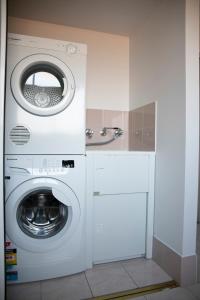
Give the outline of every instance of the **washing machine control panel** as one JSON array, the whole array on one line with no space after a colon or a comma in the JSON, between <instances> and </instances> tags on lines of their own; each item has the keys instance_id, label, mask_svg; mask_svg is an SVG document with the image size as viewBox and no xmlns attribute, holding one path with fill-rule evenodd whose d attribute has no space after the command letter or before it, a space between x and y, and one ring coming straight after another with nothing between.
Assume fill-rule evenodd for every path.
<instances>
[{"instance_id":1,"label":"washing machine control panel","mask_svg":"<svg viewBox=\"0 0 200 300\"><path fill-rule=\"evenodd\" d=\"M33 166L33 175L60 175L68 173L69 170L68 169L74 168L75 164L74 165L74 160L63 160L59 159L55 160L56 159L51 159L43 158L38 166Z\"/></svg>"},{"instance_id":2,"label":"washing machine control panel","mask_svg":"<svg viewBox=\"0 0 200 300\"><path fill-rule=\"evenodd\" d=\"M74 160L62 160L62 167L67 168L74 168Z\"/></svg>"},{"instance_id":3,"label":"washing machine control panel","mask_svg":"<svg viewBox=\"0 0 200 300\"><path fill-rule=\"evenodd\" d=\"M32 158L28 157L30 158L20 158L20 162L17 158L10 158L6 160L6 176L9 176L11 174L29 175L40 176L63 175L69 173L69 171L74 169L75 167L75 161L71 159L66 159L44 158L36 159Z\"/></svg>"}]
</instances>

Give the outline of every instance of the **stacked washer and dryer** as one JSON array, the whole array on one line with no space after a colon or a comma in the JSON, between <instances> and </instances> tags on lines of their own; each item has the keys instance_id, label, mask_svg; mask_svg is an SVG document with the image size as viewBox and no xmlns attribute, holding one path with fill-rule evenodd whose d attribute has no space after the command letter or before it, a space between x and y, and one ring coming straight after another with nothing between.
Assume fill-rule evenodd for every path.
<instances>
[{"instance_id":1,"label":"stacked washer and dryer","mask_svg":"<svg viewBox=\"0 0 200 300\"><path fill-rule=\"evenodd\" d=\"M47 279L76 273L86 269L85 222L85 93L86 59L87 52L86 45L13 34L9 34L8 42L6 101L5 124L5 188L6 200L6 272L8 282L24 282Z\"/></svg>"}]
</instances>

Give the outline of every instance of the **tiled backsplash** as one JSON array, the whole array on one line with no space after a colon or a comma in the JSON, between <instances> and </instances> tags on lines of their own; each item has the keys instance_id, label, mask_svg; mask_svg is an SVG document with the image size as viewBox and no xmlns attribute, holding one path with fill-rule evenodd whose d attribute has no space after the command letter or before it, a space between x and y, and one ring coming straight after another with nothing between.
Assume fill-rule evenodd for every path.
<instances>
[{"instance_id":1,"label":"tiled backsplash","mask_svg":"<svg viewBox=\"0 0 200 300\"><path fill-rule=\"evenodd\" d=\"M129 150L132 151L155 151L155 103L151 103L151 104L146 105L137 109L130 111L129 116Z\"/></svg>"},{"instance_id":2,"label":"tiled backsplash","mask_svg":"<svg viewBox=\"0 0 200 300\"><path fill-rule=\"evenodd\" d=\"M111 129L106 136L101 136L100 133L103 127L117 127L121 128L124 132L123 135L111 143L107 144L108 145L94 146L88 147L88 149L105 150L128 150L128 137L129 139L128 127L129 121L128 123L129 112L125 111L100 110L96 109L87 109L86 118L86 128L89 128L93 130L94 134L92 138L87 138L86 142L88 143L101 142L109 140L112 136L113 132Z\"/></svg>"},{"instance_id":3,"label":"tiled backsplash","mask_svg":"<svg viewBox=\"0 0 200 300\"><path fill-rule=\"evenodd\" d=\"M86 118L86 128L90 128L95 132L92 138L87 137L86 142L89 143L101 142L106 141L112 137L113 131L109 131L106 136L101 136L100 133L103 127L118 127L122 129L124 133L118 138L113 142L106 145L96 146L91 146L87 149L96 150L119 150L142 151L155 151L155 103L152 103L131 111L115 111L109 110L91 109L87 109Z\"/></svg>"}]
</instances>

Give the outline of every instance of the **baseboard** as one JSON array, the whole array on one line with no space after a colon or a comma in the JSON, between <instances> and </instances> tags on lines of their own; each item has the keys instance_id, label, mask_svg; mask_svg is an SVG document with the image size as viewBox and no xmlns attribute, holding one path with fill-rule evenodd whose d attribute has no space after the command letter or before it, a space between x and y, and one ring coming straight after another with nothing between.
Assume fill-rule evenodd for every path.
<instances>
[{"instance_id":1,"label":"baseboard","mask_svg":"<svg viewBox=\"0 0 200 300\"><path fill-rule=\"evenodd\" d=\"M191 285L196 283L197 279L197 257L196 255L184 257L181 256L167 246L155 237L154 236L153 243L153 259L156 263L160 265L162 269L166 271L175 281L179 283L180 286L186 286Z\"/></svg>"}]
</instances>

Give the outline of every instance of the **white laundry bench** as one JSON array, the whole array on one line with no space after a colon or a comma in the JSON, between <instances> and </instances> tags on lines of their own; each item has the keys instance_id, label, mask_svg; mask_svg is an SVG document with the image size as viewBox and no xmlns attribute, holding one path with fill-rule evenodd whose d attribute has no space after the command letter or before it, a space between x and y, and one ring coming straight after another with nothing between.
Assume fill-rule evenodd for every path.
<instances>
[{"instance_id":1,"label":"white laundry bench","mask_svg":"<svg viewBox=\"0 0 200 300\"><path fill-rule=\"evenodd\" d=\"M143 256L148 258L152 257L153 222L154 210L154 183L155 153L153 152L108 151L87 151L87 192L86 196L87 206L87 218L86 222L87 238L87 250L88 268L93 264L120 260Z\"/></svg>"}]
</instances>

